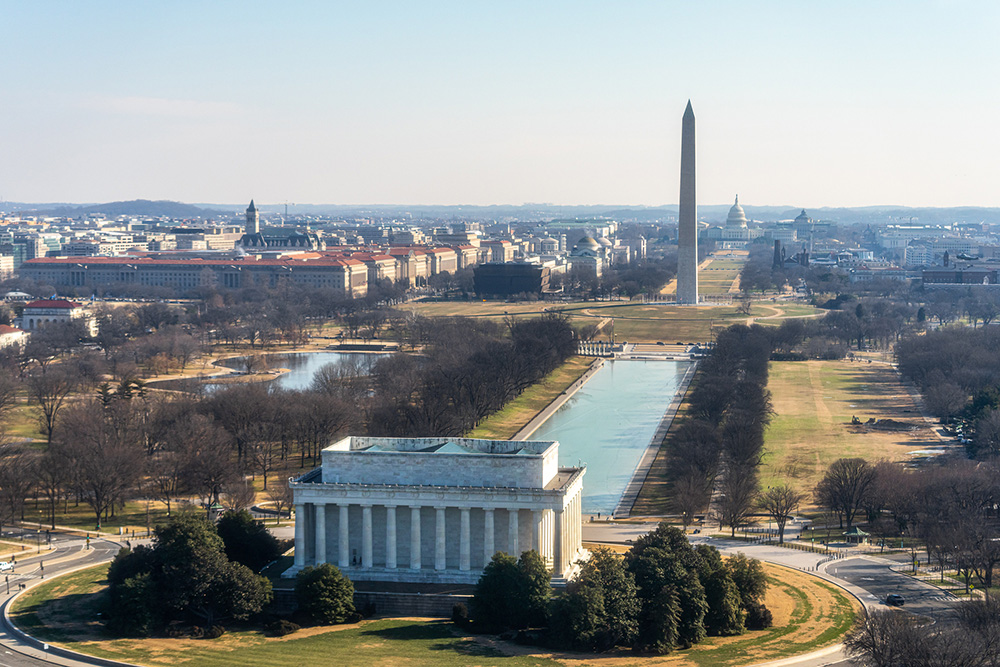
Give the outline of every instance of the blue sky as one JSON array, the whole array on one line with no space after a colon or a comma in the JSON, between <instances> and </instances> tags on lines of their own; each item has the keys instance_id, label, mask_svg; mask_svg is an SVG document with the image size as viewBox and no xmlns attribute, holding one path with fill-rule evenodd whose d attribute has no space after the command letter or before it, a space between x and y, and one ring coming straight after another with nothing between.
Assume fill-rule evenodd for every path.
<instances>
[{"instance_id":1,"label":"blue sky","mask_svg":"<svg viewBox=\"0 0 1000 667\"><path fill-rule=\"evenodd\" d=\"M523 203L660 205L677 201L681 113L689 97L697 115L699 201L724 204L738 192L743 203L815 207L829 205L1000 205L997 158L1000 148L1000 60L995 51L1000 2L285 2L0 2L0 199L87 202L140 198L209 202L444 204Z\"/></svg>"}]
</instances>

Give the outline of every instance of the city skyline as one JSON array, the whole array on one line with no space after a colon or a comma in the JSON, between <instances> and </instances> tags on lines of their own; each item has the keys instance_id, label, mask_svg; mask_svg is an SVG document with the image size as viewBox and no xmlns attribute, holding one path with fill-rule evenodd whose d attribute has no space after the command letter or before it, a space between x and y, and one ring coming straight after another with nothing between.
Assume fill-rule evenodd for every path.
<instances>
[{"instance_id":1,"label":"city skyline","mask_svg":"<svg viewBox=\"0 0 1000 667\"><path fill-rule=\"evenodd\" d=\"M228 3L137 7L115 2L52 7L1 2L9 29L0 51L11 66L4 74L5 103L0 108L0 141L7 157L0 169L0 200L90 203L141 198L196 202L241 202L412 205L556 203L658 206L678 201L680 137L676 121L689 97L699 111L699 198L706 202L744 201L758 205L861 206L1000 206L993 156L1000 148L991 120L1000 95L989 83L998 68L990 51L995 6L982 2L815 6L771 2L763 8L726 3L692 7L675 3L505 5L503 9L454 3L383 3L362 7L305 3L282 9Z\"/></svg>"}]
</instances>

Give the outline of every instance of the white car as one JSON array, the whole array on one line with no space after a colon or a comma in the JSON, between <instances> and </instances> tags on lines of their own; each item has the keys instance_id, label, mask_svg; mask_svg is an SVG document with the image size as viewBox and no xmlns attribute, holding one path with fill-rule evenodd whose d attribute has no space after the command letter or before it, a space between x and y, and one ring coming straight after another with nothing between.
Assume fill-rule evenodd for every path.
<instances>
[{"instance_id":1,"label":"white car","mask_svg":"<svg viewBox=\"0 0 1000 667\"><path fill-rule=\"evenodd\" d=\"M0 573L5 572L13 572L14 568L14 564L9 561L0 561Z\"/></svg>"}]
</instances>

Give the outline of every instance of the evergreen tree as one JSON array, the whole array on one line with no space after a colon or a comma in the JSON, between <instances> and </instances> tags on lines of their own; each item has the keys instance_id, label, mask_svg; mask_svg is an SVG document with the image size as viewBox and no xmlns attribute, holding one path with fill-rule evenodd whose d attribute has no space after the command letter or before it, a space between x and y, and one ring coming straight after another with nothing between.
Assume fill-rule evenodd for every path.
<instances>
[{"instance_id":1,"label":"evergreen tree","mask_svg":"<svg viewBox=\"0 0 1000 667\"><path fill-rule=\"evenodd\" d=\"M300 609L309 614L319 623L330 624L346 622L356 614L353 602L354 588L352 582L335 567L327 562L315 567L306 567L298 573L295 586L295 593Z\"/></svg>"},{"instance_id":2,"label":"evergreen tree","mask_svg":"<svg viewBox=\"0 0 1000 667\"><path fill-rule=\"evenodd\" d=\"M563 645L598 651L605 651L618 646L629 646L634 642L638 631L638 619L640 609L634 577L625 567L623 558L605 548L597 548L592 553L590 559L583 564L580 574L568 585L565 593L555 602L551 619L554 635Z\"/></svg>"},{"instance_id":3,"label":"evergreen tree","mask_svg":"<svg viewBox=\"0 0 1000 667\"><path fill-rule=\"evenodd\" d=\"M255 520L246 509L238 511L231 511L224 513L217 523L217 531L224 544L225 554L229 560L241 563L255 572L260 572L264 567L278 558L281 552L280 543L262 524Z\"/></svg>"}]
</instances>

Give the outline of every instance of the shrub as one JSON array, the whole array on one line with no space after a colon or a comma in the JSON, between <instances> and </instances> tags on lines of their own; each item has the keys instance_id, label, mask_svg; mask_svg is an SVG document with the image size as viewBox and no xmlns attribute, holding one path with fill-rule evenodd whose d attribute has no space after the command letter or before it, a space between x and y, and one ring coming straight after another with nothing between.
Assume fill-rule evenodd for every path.
<instances>
[{"instance_id":1,"label":"shrub","mask_svg":"<svg viewBox=\"0 0 1000 667\"><path fill-rule=\"evenodd\" d=\"M451 619L453 623L463 628L467 626L469 622L469 612L467 606L463 603L458 603L453 606Z\"/></svg>"},{"instance_id":2,"label":"shrub","mask_svg":"<svg viewBox=\"0 0 1000 667\"><path fill-rule=\"evenodd\" d=\"M296 632L301 628L298 624L285 619L280 619L270 624L267 628L268 633L276 637L285 636Z\"/></svg>"},{"instance_id":3,"label":"shrub","mask_svg":"<svg viewBox=\"0 0 1000 667\"><path fill-rule=\"evenodd\" d=\"M773 619L772 614L763 603L754 602L749 604L745 605L746 612L745 625L749 630L762 630L773 626Z\"/></svg>"},{"instance_id":4,"label":"shrub","mask_svg":"<svg viewBox=\"0 0 1000 667\"><path fill-rule=\"evenodd\" d=\"M354 588L349 579L341 574L340 570L327 562L315 567L307 567L298 573L295 588L295 593L301 610L309 614L318 623L329 624L349 622L356 612L353 603Z\"/></svg>"}]
</instances>

